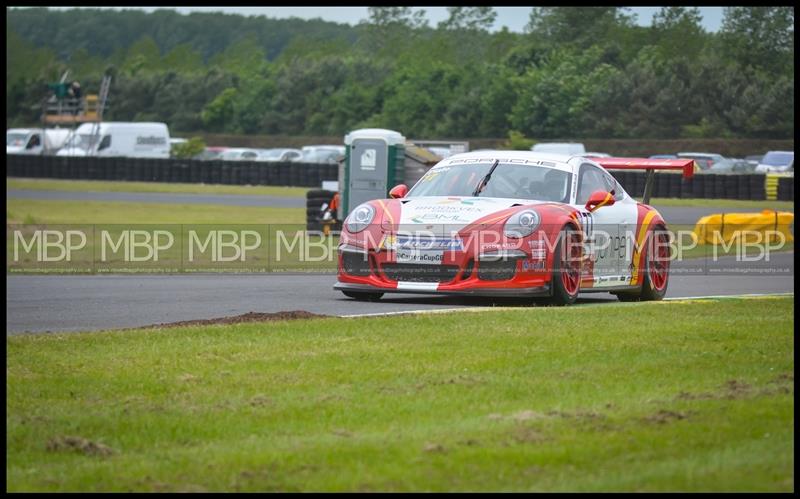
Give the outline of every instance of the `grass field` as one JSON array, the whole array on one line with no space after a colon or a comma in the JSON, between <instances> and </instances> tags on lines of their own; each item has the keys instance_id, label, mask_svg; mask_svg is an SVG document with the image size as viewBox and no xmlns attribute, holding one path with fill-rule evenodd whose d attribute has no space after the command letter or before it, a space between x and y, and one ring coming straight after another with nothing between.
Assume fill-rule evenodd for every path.
<instances>
[{"instance_id":1,"label":"grass field","mask_svg":"<svg viewBox=\"0 0 800 499\"><path fill-rule=\"evenodd\" d=\"M765 200L759 201L724 199L708 199L690 198L686 199L678 198L651 198L650 205L661 206L690 207L732 208L745 209L752 211L767 209L794 211L794 201L789 201Z\"/></svg>"},{"instance_id":2,"label":"grass field","mask_svg":"<svg viewBox=\"0 0 800 499\"><path fill-rule=\"evenodd\" d=\"M119 202L30 200L7 198L7 223L56 224L256 224L306 224L305 208L245 207L207 204L151 203Z\"/></svg>"},{"instance_id":3,"label":"grass field","mask_svg":"<svg viewBox=\"0 0 800 499\"><path fill-rule=\"evenodd\" d=\"M222 194L240 194L297 197L305 197L308 188L273 186L250 186L166 183L81 180L15 178L7 178L7 188L16 189L110 192L144 192ZM664 206L739 208L752 210L773 209L794 211L794 203L790 201L756 201L721 199L702 199L652 198L650 204Z\"/></svg>"},{"instance_id":4,"label":"grass field","mask_svg":"<svg viewBox=\"0 0 800 499\"><path fill-rule=\"evenodd\" d=\"M525 309L358 319L326 319L116 332L7 336L7 491L794 491L793 298L759 298Z\"/></svg>"},{"instance_id":5,"label":"grass field","mask_svg":"<svg viewBox=\"0 0 800 499\"><path fill-rule=\"evenodd\" d=\"M222 194L251 195L264 195L288 197L305 197L308 188L301 187L233 185L190 183L167 183L83 180L38 179L24 178L7 178L7 188L12 189L75 191L102 192L138 192L171 193Z\"/></svg>"}]
</instances>

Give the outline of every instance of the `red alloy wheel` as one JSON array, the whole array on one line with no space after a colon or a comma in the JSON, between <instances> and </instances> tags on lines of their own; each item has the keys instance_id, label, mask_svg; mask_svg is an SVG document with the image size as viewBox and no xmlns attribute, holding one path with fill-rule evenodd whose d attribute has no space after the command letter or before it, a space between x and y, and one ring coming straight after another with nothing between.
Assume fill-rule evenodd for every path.
<instances>
[{"instance_id":1,"label":"red alloy wheel","mask_svg":"<svg viewBox=\"0 0 800 499\"><path fill-rule=\"evenodd\" d=\"M581 261L581 246L579 240L578 234L574 232L567 232L565 240L566 245L561 252L561 267L560 265L562 283L565 291L570 295L577 294L580 281Z\"/></svg>"},{"instance_id":2,"label":"red alloy wheel","mask_svg":"<svg viewBox=\"0 0 800 499\"><path fill-rule=\"evenodd\" d=\"M656 234L653 247L653 251L650 252L651 256L648 260L648 269L650 276L650 280L655 290L661 291L666 287L668 278L669 268L669 264L670 248L668 244L667 234L661 232Z\"/></svg>"}]
</instances>

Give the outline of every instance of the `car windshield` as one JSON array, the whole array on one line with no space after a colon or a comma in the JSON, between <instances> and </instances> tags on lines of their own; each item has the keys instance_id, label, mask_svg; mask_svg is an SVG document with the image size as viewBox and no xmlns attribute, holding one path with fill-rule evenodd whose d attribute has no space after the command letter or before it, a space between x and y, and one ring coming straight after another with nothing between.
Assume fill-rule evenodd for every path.
<instances>
[{"instance_id":1,"label":"car windshield","mask_svg":"<svg viewBox=\"0 0 800 499\"><path fill-rule=\"evenodd\" d=\"M789 164L793 161L793 153L779 152L770 152L765 155L761 161L761 163L771 166L785 166Z\"/></svg>"},{"instance_id":2,"label":"car windshield","mask_svg":"<svg viewBox=\"0 0 800 499\"><path fill-rule=\"evenodd\" d=\"M25 145L25 140L27 136L26 134L16 133L7 133L7 146L21 146Z\"/></svg>"},{"instance_id":3,"label":"car windshield","mask_svg":"<svg viewBox=\"0 0 800 499\"><path fill-rule=\"evenodd\" d=\"M551 201L566 203L569 201L569 187L571 183L571 174L565 171L542 166L510 164L503 163L496 167L480 196L489 197ZM409 192L407 197L437 196L472 196L475 189L491 168L491 163L451 166L432 167Z\"/></svg>"},{"instance_id":4,"label":"car windshield","mask_svg":"<svg viewBox=\"0 0 800 499\"><path fill-rule=\"evenodd\" d=\"M87 150L94 144L94 140L96 136L92 134L75 134L66 142L65 147L78 148L82 149Z\"/></svg>"}]
</instances>

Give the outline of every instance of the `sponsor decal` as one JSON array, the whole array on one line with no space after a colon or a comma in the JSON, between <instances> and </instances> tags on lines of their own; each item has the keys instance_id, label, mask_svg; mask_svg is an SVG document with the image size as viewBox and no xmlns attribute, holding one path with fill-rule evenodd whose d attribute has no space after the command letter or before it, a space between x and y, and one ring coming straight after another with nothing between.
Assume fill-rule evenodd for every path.
<instances>
[{"instance_id":1,"label":"sponsor decal","mask_svg":"<svg viewBox=\"0 0 800 499\"><path fill-rule=\"evenodd\" d=\"M529 247L531 250L536 249L546 249L546 243L548 243L544 240L530 240L529 243Z\"/></svg>"},{"instance_id":2,"label":"sponsor decal","mask_svg":"<svg viewBox=\"0 0 800 499\"><path fill-rule=\"evenodd\" d=\"M444 252L440 250L439 251L433 250L398 249L395 254L396 254L396 263L412 263L438 265L443 263Z\"/></svg>"},{"instance_id":3,"label":"sponsor decal","mask_svg":"<svg viewBox=\"0 0 800 499\"><path fill-rule=\"evenodd\" d=\"M137 136L136 141L137 145L166 145L166 138L157 136Z\"/></svg>"},{"instance_id":4,"label":"sponsor decal","mask_svg":"<svg viewBox=\"0 0 800 499\"><path fill-rule=\"evenodd\" d=\"M385 237L382 245L385 249L406 250L415 250L422 249L426 250L455 251L463 251L463 241L459 238L443 238L418 236L396 235L392 234Z\"/></svg>"},{"instance_id":5,"label":"sponsor decal","mask_svg":"<svg viewBox=\"0 0 800 499\"><path fill-rule=\"evenodd\" d=\"M377 154L375 149L367 149L361 154L360 161L362 170L374 170L376 166L376 162Z\"/></svg>"},{"instance_id":6,"label":"sponsor decal","mask_svg":"<svg viewBox=\"0 0 800 499\"><path fill-rule=\"evenodd\" d=\"M532 249L531 252L531 259L539 260L542 259L546 259L546 249L544 248L538 248L536 249Z\"/></svg>"},{"instance_id":7,"label":"sponsor decal","mask_svg":"<svg viewBox=\"0 0 800 499\"><path fill-rule=\"evenodd\" d=\"M519 240L515 241L496 243L486 243L481 245L481 252L487 252L495 250L512 250L521 249Z\"/></svg>"},{"instance_id":8,"label":"sponsor decal","mask_svg":"<svg viewBox=\"0 0 800 499\"><path fill-rule=\"evenodd\" d=\"M526 259L522 261L522 267L523 271L541 271L545 269L545 260L540 260Z\"/></svg>"}]
</instances>

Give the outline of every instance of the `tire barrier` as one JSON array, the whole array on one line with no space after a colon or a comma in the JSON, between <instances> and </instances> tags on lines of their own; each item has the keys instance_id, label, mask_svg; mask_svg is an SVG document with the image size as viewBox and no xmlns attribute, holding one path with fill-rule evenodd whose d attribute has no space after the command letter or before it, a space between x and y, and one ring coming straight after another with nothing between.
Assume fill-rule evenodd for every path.
<instances>
[{"instance_id":1,"label":"tire barrier","mask_svg":"<svg viewBox=\"0 0 800 499\"><path fill-rule=\"evenodd\" d=\"M124 157L98 158L16 155L7 155L7 177L19 177L93 180L250 185L272 185L306 187L319 187L324 180L338 180L338 165L288 162L273 163L244 161L128 158ZM696 174L689 180L676 173L657 172L652 197L661 198L715 198L753 200L766 200L768 189L773 200L794 201L793 177L770 174ZM627 170L609 170L631 197L642 198L645 184L645 172Z\"/></svg>"},{"instance_id":2,"label":"tire barrier","mask_svg":"<svg viewBox=\"0 0 800 499\"><path fill-rule=\"evenodd\" d=\"M117 157L95 158L19 155L7 155L7 177L50 178L83 180L131 181L247 185L272 185L306 187L319 187L324 180L338 180L338 164L327 164L281 162L272 163L247 161L205 161L186 159L161 159Z\"/></svg>"},{"instance_id":3,"label":"tire barrier","mask_svg":"<svg viewBox=\"0 0 800 499\"><path fill-rule=\"evenodd\" d=\"M794 201L793 177L775 176L774 180L768 180L769 176L764 174L698 174L689 179L683 179L681 175L676 173L659 172L655 174L652 196L656 198L693 198L755 200L766 200L770 191L773 199L788 201ZM643 195L645 179L645 172L618 170L609 170L612 175L632 197L639 198Z\"/></svg>"},{"instance_id":4,"label":"tire barrier","mask_svg":"<svg viewBox=\"0 0 800 499\"><path fill-rule=\"evenodd\" d=\"M766 200L793 200L793 174L789 175L785 173L768 173L766 176L765 184Z\"/></svg>"},{"instance_id":5,"label":"tire barrier","mask_svg":"<svg viewBox=\"0 0 800 499\"><path fill-rule=\"evenodd\" d=\"M322 214L321 209L322 205L326 203L330 204L331 201L336 192L332 191L316 189L312 189L307 192L306 197L306 207L307 231L323 231L323 223L320 218ZM341 231L342 221L337 221L331 227L331 231Z\"/></svg>"},{"instance_id":6,"label":"tire barrier","mask_svg":"<svg viewBox=\"0 0 800 499\"><path fill-rule=\"evenodd\" d=\"M779 179L777 190L777 199L781 201L793 201L794 199L793 193L794 187L793 177L784 177Z\"/></svg>"}]
</instances>

